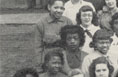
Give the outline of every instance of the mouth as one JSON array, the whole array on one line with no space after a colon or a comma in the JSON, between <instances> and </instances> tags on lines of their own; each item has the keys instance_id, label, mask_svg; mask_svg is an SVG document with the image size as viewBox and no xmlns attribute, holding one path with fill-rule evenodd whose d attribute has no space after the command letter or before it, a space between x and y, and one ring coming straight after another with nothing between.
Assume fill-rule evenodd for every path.
<instances>
[{"instance_id":1,"label":"mouth","mask_svg":"<svg viewBox=\"0 0 118 77\"><path fill-rule=\"evenodd\" d=\"M57 68L52 69L55 71L53 72L57 72L61 69Z\"/></svg>"}]
</instances>

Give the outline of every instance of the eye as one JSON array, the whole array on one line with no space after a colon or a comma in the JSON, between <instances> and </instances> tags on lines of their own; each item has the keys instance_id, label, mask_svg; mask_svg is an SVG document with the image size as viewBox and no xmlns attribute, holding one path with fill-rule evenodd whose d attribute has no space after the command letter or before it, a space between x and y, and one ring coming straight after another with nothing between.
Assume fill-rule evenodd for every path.
<instances>
[{"instance_id":1,"label":"eye","mask_svg":"<svg viewBox=\"0 0 118 77\"><path fill-rule=\"evenodd\" d=\"M102 70L96 70L96 72L100 72Z\"/></svg>"},{"instance_id":2,"label":"eye","mask_svg":"<svg viewBox=\"0 0 118 77\"><path fill-rule=\"evenodd\" d=\"M106 69L103 69L103 71L106 71Z\"/></svg>"},{"instance_id":3,"label":"eye","mask_svg":"<svg viewBox=\"0 0 118 77\"><path fill-rule=\"evenodd\" d=\"M65 8L63 7L59 8L62 10L65 10Z\"/></svg>"},{"instance_id":4,"label":"eye","mask_svg":"<svg viewBox=\"0 0 118 77\"><path fill-rule=\"evenodd\" d=\"M55 7L53 8L58 9L60 7Z\"/></svg>"}]
</instances>

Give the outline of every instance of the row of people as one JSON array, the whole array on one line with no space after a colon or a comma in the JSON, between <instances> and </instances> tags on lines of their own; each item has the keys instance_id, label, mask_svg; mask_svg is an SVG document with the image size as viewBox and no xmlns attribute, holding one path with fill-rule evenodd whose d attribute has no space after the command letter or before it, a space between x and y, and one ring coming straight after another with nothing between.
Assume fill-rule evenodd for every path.
<instances>
[{"instance_id":1,"label":"row of people","mask_svg":"<svg viewBox=\"0 0 118 77\"><path fill-rule=\"evenodd\" d=\"M36 25L36 31L35 35L36 37L35 41L36 45L36 50L38 56L37 59L42 66L43 72L46 72L44 73L39 75L39 77L88 77L110 77L115 75L115 73L118 68L118 60L117 55L115 56L114 54L112 55L113 52L117 52L117 47L118 40L115 40L115 43L113 39L118 39L118 8L116 5L116 0L105 0L106 5L103 7L102 11L97 11L96 13L96 10L93 5L89 2L88 2L81 0L70 0L66 3L64 8L64 1L62 0L49 0L48 5L48 7L49 13L40 18L39 22ZM54 52L57 47L59 47L59 48L58 52ZM51 50L53 51L51 53L50 49ZM108 51L111 50L111 52ZM111 49L113 48L114 50Z\"/></svg>"},{"instance_id":2,"label":"row of people","mask_svg":"<svg viewBox=\"0 0 118 77\"><path fill-rule=\"evenodd\" d=\"M112 45L112 39L111 37L115 31L116 35L117 35L117 20L118 16L117 15L118 9L116 5L116 0L105 0L106 6L103 7L103 10L98 13L98 16L93 6L91 3L87 3L83 1L79 1L79 3L75 5L70 6L70 3L69 3L71 0L66 3L65 8L64 5L64 1L62 0L50 0L48 4L48 6L49 14L48 14L41 18L37 25L36 26L36 50L39 54L39 57L37 58L38 60L40 56L41 57L39 61L42 63L44 62L44 57L47 52L47 49L49 49L49 47L59 46L65 49L64 56L65 54L65 71L64 71L69 77L73 71L78 71L79 73L79 69L78 68L82 69L83 74L84 72L85 77L88 77L89 75L89 69L88 69L93 60L101 56L111 56L111 58L110 58L114 66L114 68L116 68L118 63L117 62L117 58L110 54L110 55L107 54L109 50L111 43ZM66 32L66 28L67 30L67 31L71 30L70 33L70 35L67 35ZM111 22L114 18L114 23L110 23L110 20ZM77 28L73 25L71 24L76 24ZM70 24L71 25L70 30L69 28L68 30ZM109 19L104 17L108 17L109 15ZM64 31L63 29L62 26L63 27L65 27ZM102 30L98 30L101 28L102 28ZM78 4L82 4L81 6ZM65 13L66 11L66 15L64 15ZM75 22L71 22L71 20L73 21ZM115 52L118 50L114 50ZM113 17L113 18L112 20L111 17ZM110 29L106 28L109 27ZM110 25L112 24L113 26ZM71 28L73 29L72 31ZM69 52L72 51L74 52ZM70 70L73 69L75 70ZM114 16L115 14L115 18ZM79 26L79 30L78 28ZM65 30L65 34L64 32ZM85 45L84 43L85 41ZM90 43L90 47L89 45Z\"/></svg>"},{"instance_id":3,"label":"row of people","mask_svg":"<svg viewBox=\"0 0 118 77\"><path fill-rule=\"evenodd\" d=\"M44 69L44 73L42 74L37 72L35 69L31 68L25 68L17 71L13 77L84 77L81 71L77 72L76 72L77 70L74 71L70 74L73 76L68 76L64 74L62 70L63 70L64 64L64 56L60 49L56 49L56 50L51 51L46 54L45 57L44 64L45 68ZM103 57L99 57L95 59L94 59L89 68L89 71L90 77L112 77L113 74L114 68L107 58L102 56ZM117 77L118 75L118 70L115 75L113 77Z\"/></svg>"}]
</instances>

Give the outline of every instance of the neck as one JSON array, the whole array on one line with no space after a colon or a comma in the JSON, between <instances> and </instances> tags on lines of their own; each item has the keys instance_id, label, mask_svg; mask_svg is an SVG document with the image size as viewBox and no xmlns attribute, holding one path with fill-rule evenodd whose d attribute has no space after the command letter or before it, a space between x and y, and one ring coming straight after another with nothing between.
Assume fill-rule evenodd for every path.
<instances>
[{"instance_id":1,"label":"neck","mask_svg":"<svg viewBox=\"0 0 118 77\"><path fill-rule=\"evenodd\" d=\"M74 49L73 49L69 47L65 48L70 52L73 52L71 53L78 51L79 49L79 47Z\"/></svg>"},{"instance_id":2,"label":"neck","mask_svg":"<svg viewBox=\"0 0 118 77\"><path fill-rule=\"evenodd\" d=\"M88 24L83 24L81 25L85 28L88 28L91 24L86 25Z\"/></svg>"}]
</instances>

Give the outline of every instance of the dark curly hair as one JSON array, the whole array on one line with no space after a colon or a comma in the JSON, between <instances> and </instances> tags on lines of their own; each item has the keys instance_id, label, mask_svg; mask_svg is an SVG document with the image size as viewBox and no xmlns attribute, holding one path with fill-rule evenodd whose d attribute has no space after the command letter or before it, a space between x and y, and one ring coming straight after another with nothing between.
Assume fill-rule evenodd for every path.
<instances>
[{"instance_id":1,"label":"dark curly hair","mask_svg":"<svg viewBox=\"0 0 118 77\"><path fill-rule=\"evenodd\" d=\"M93 61L90 66L89 69L89 73L90 77L96 77L95 72L96 66L97 64L101 64L102 63L107 64L107 66L109 70L109 77L111 77L114 70L113 66L111 65L110 64L108 60L104 57L98 57L97 59L93 60Z\"/></svg>"},{"instance_id":2,"label":"dark curly hair","mask_svg":"<svg viewBox=\"0 0 118 77\"><path fill-rule=\"evenodd\" d=\"M93 24L96 26L98 26L98 18L96 14L90 6L87 5L83 6L82 6L76 16L77 25L78 23L80 25L82 23L81 18L81 12L93 11L91 12L93 12L93 16L92 23Z\"/></svg>"},{"instance_id":3,"label":"dark curly hair","mask_svg":"<svg viewBox=\"0 0 118 77\"><path fill-rule=\"evenodd\" d=\"M78 46L82 47L84 45L85 39L84 30L80 27L77 25L67 25L63 27L62 26L60 33L61 41L63 46L67 45L66 44L66 40L67 34L73 34L77 33L79 37L80 41L80 45Z\"/></svg>"},{"instance_id":4,"label":"dark curly hair","mask_svg":"<svg viewBox=\"0 0 118 77\"><path fill-rule=\"evenodd\" d=\"M42 66L43 72L46 72L48 67L46 65L50 60L52 57L56 56L60 57L62 65L64 64L64 60L62 50L61 48L52 48L52 50L48 51L48 54L47 52L44 58L44 62Z\"/></svg>"},{"instance_id":5,"label":"dark curly hair","mask_svg":"<svg viewBox=\"0 0 118 77\"><path fill-rule=\"evenodd\" d=\"M13 77L27 77L25 76L29 74L32 75L34 77L38 77L38 73L35 69L31 68L25 68L21 69L17 71L16 72Z\"/></svg>"}]
</instances>

